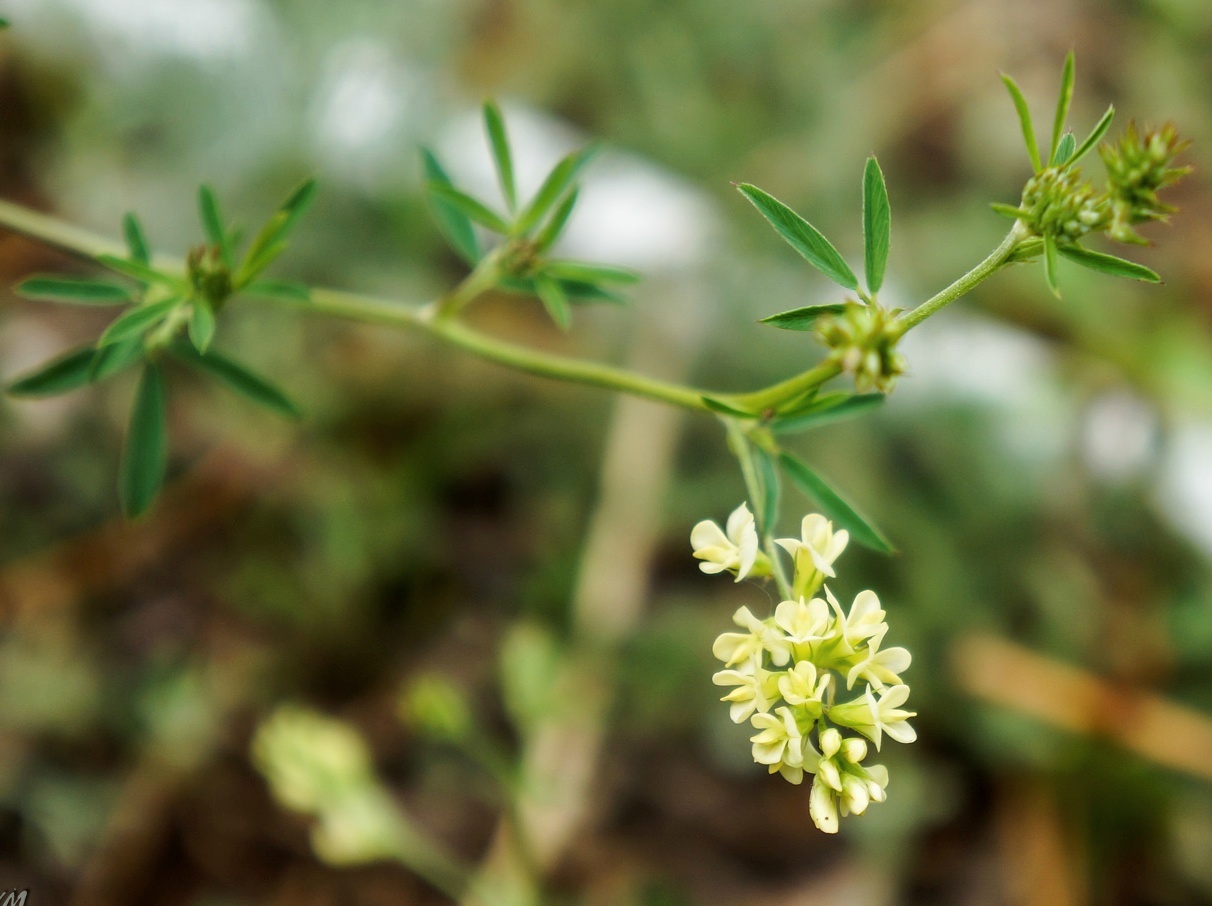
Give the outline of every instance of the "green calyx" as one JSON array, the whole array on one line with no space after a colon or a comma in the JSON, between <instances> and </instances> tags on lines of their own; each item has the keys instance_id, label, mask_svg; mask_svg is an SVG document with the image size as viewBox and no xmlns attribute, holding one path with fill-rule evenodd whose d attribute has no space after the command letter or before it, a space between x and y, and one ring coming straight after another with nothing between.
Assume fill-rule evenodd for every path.
<instances>
[{"instance_id":1,"label":"green calyx","mask_svg":"<svg viewBox=\"0 0 1212 906\"><path fill-rule=\"evenodd\" d=\"M906 370L905 358L895 349L906 328L893 312L876 305L866 305L851 301L846 304L842 313L821 318L816 331L819 338L831 351L829 359L844 371L853 375L858 392L876 391L887 393L892 391L896 378Z\"/></svg>"}]
</instances>

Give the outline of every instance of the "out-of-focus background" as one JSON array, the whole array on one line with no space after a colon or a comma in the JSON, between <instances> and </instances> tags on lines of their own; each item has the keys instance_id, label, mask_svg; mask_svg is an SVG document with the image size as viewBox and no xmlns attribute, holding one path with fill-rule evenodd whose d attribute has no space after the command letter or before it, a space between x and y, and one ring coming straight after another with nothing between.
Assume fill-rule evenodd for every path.
<instances>
[{"instance_id":1,"label":"out-of-focus background","mask_svg":"<svg viewBox=\"0 0 1212 906\"><path fill-rule=\"evenodd\" d=\"M0 888L31 888L30 904L385 904L449 902L399 865L332 869L311 852L307 820L278 806L248 759L250 735L276 704L298 702L346 721L366 736L383 782L418 824L471 864L493 852L502 796L476 759L399 719L399 692L421 676L443 677L465 696L482 737L516 753L524 733L502 696L497 664L503 637L597 651L604 686L552 708L590 713L584 732L554 752L555 800L545 875L554 902L598 904L1191 904L1212 902L1212 317L1206 151L1212 146L1212 5L1200 0L1029 3L847 0L555 2L551 0L6 0L11 29L0 38L0 195L116 236L123 211L138 210L156 247L178 254L199 240L193 193L205 179L240 221L255 224L305 175L318 175L323 191L275 275L413 300L431 298L463 273L431 224L421 190L417 146L432 146L464 185L493 192L477 105L495 95L505 110L525 191L563 151L594 138L608 146L589 172L565 253L635 268L645 276L627 308L585 306L562 337L531 299L489 299L472 317L482 328L517 340L722 389L751 389L802 369L818 354L809 337L756 326L759 316L835 297L729 186L750 180L804 211L853 262L859 254L859 184L865 155L877 153L890 185L894 230L888 302L912 306L983 257L1006 227L986 203L1013 202L1030 169L998 70L1012 72L1048 124L1063 55L1077 49L1078 80L1072 120L1080 133L1114 100L1117 124L1178 122L1197 171L1169 196L1183 210L1135 255L1166 277L1158 288L1064 268L1059 302L1034 266L1003 273L905 342L911 372L879 414L805 436L795 449L859 503L900 547L893 559L850 548L839 563L840 594L875 588L888 609L892 643L909 646L918 743L885 749L890 799L828 838L810 825L806 790L764 775L711 683L710 643L740 604L765 613L767 591L699 574L686 538L696 520L725 518L744 492L716 421L510 373L422 338L242 304L223 314L217 341L286 386L308 409L302 425L285 424L184 374L171 374L172 481L154 515L133 525L118 517L114 479L133 384L128 378L47 402L0 401ZM6 379L98 334L106 314L24 301L0 290L0 378ZM0 236L0 282L82 265L11 235ZM792 535L807 503L789 494L782 529Z\"/></svg>"}]
</instances>

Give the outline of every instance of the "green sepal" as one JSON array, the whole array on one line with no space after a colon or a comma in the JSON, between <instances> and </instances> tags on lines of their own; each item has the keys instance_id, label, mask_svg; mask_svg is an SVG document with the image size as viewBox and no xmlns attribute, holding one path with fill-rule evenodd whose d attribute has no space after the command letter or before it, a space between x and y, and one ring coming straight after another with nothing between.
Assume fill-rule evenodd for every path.
<instances>
[{"instance_id":1,"label":"green sepal","mask_svg":"<svg viewBox=\"0 0 1212 906\"><path fill-rule=\"evenodd\" d=\"M287 281L265 280L256 280L243 287L241 292L246 295L263 298L274 299L283 299L291 301L311 302L310 289L304 285Z\"/></svg>"},{"instance_id":2,"label":"green sepal","mask_svg":"<svg viewBox=\"0 0 1212 906\"><path fill-rule=\"evenodd\" d=\"M990 206L995 212L1011 219L1017 220L1029 216L1029 212L1024 211L1020 208L1014 206L996 202L991 202Z\"/></svg>"},{"instance_id":3,"label":"green sepal","mask_svg":"<svg viewBox=\"0 0 1212 906\"><path fill-rule=\"evenodd\" d=\"M263 378L250 371L244 366L212 350L203 355L187 344L176 342L169 347L172 354L189 366L213 376L230 389L252 401L291 420L302 419L302 410L283 392Z\"/></svg>"},{"instance_id":4,"label":"green sepal","mask_svg":"<svg viewBox=\"0 0 1212 906\"><path fill-rule=\"evenodd\" d=\"M1061 85L1054 121L1049 153L1048 157L1050 164L1056 165L1057 161L1057 152L1060 144L1073 95L1074 86L1075 66L1074 52L1070 51L1066 57L1062 72Z\"/></svg>"},{"instance_id":5,"label":"green sepal","mask_svg":"<svg viewBox=\"0 0 1212 906\"><path fill-rule=\"evenodd\" d=\"M1021 91L1014 80L1007 73L1001 73L1002 80L1010 94L1018 115L1024 141L1034 172L1039 173L1043 168L1038 142L1036 138L1028 105Z\"/></svg>"},{"instance_id":6,"label":"green sepal","mask_svg":"<svg viewBox=\"0 0 1212 906\"><path fill-rule=\"evenodd\" d=\"M721 400L717 398L702 394L701 399L705 406L712 411L722 415L738 418L753 419L758 418L758 414L741 409Z\"/></svg>"},{"instance_id":7,"label":"green sepal","mask_svg":"<svg viewBox=\"0 0 1212 906\"><path fill-rule=\"evenodd\" d=\"M1053 161L1053 165L1058 166L1063 166L1071 162L1071 158L1075 151L1077 146L1076 139L1071 131L1066 131L1062 137L1057 147Z\"/></svg>"},{"instance_id":8,"label":"green sepal","mask_svg":"<svg viewBox=\"0 0 1212 906\"><path fill-rule=\"evenodd\" d=\"M559 328L567 331L571 325L571 311L568 300L559 281L543 274L535 275L534 281L537 293L549 315Z\"/></svg>"},{"instance_id":9,"label":"green sepal","mask_svg":"<svg viewBox=\"0 0 1212 906\"><path fill-rule=\"evenodd\" d=\"M781 329L800 331L807 331L813 329L817 320L822 316L840 314L845 310L845 306L842 302L801 307L782 312L760 319L758 323L770 324Z\"/></svg>"},{"instance_id":10,"label":"green sepal","mask_svg":"<svg viewBox=\"0 0 1212 906\"><path fill-rule=\"evenodd\" d=\"M1071 261L1089 269L1117 277L1126 277L1152 283L1163 282L1158 274L1146 266L1111 255L1097 252L1074 245L1065 245L1058 248L1058 253Z\"/></svg>"},{"instance_id":11,"label":"green sepal","mask_svg":"<svg viewBox=\"0 0 1212 906\"><path fill-rule=\"evenodd\" d=\"M480 249L471 221L461 209L429 192L428 196L432 213L440 231L455 252L468 264L474 265L480 259ZM421 148L425 177L428 184L439 184L453 187L451 180L434 155L427 149Z\"/></svg>"},{"instance_id":12,"label":"green sepal","mask_svg":"<svg viewBox=\"0 0 1212 906\"><path fill-rule=\"evenodd\" d=\"M1112 104L1084 141L1076 148L1067 161L1070 164L1076 164L1098 143L1109 129L1115 114L1114 106Z\"/></svg>"},{"instance_id":13,"label":"green sepal","mask_svg":"<svg viewBox=\"0 0 1212 906\"><path fill-rule=\"evenodd\" d=\"M598 151L598 146L590 145L564 157L552 170L530 203L520 215L515 225L515 233L522 235L529 233L564 196L581 170Z\"/></svg>"},{"instance_id":14,"label":"green sepal","mask_svg":"<svg viewBox=\"0 0 1212 906\"><path fill-rule=\"evenodd\" d=\"M483 116L502 193L509 211L515 211L517 203L514 172L509 144L503 118L497 105L492 101L485 101L483 108Z\"/></svg>"},{"instance_id":15,"label":"green sepal","mask_svg":"<svg viewBox=\"0 0 1212 906\"><path fill-rule=\"evenodd\" d=\"M740 184L737 188L757 209L774 228L779 235L813 266L830 279L846 288L858 292L858 282L852 271L831 243L814 227L789 207L762 190L750 184Z\"/></svg>"},{"instance_id":16,"label":"green sepal","mask_svg":"<svg viewBox=\"0 0 1212 906\"><path fill-rule=\"evenodd\" d=\"M14 291L18 296L35 301L47 301L90 306L108 306L129 304L133 298L133 293L127 287L98 280L37 275L26 279L16 286Z\"/></svg>"},{"instance_id":17,"label":"green sepal","mask_svg":"<svg viewBox=\"0 0 1212 906\"><path fill-rule=\"evenodd\" d=\"M828 483L796 458L784 452L779 459L788 476L795 485L818 506L822 514L849 532L852 538L862 545L883 553L894 553L895 549L884 535L867 519L830 487Z\"/></svg>"},{"instance_id":18,"label":"green sepal","mask_svg":"<svg viewBox=\"0 0 1212 906\"><path fill-rule=\"evenodd\" d=\"M183 278L163 273L150 266L137 261L130 260L107 254L101 254L96 256L95 260L104 267L116 271L141 283L148 285L156 284L165 286L184 292L187 288L187 283Z\"/></svg>"},{"instance_id":19,"label":"green sepal","mask_svg":"<svg viewBox=\"0 0 1212 906\"><path fill-rule=\"evenodd\" d=\"M510 228L508 222L477 199L447 183L430 180L426 185L428 192L433 196L450 204L470 219L493 231L503 234L508 233Z\"/></svg>"},{"instance_id":20,"label":"green sepal","mask_svg":"<svg viewBox=\"0 0 1212 906\"><path fill-rule=\"evenodd\" d=\"M215 314L210 304L204 299L194 299L192 303L188 328L190 340L199 353L205 354L213 339L216 326Z\"/></svg>"},{"instance_id":21,"label":"green sepal","mask_svg":"<svg viewBox=\"0 0 1212 906\"><path fill-rule=\"evenodd\" d=\"M232 251L226 231L223 224L217 200L211 186L202 183L198 191L198 199L199 213L204 232L209 244L219 249L224 264L230 272L234 266Z\"/></svg>"},{"instance_id":22,"label":"green sepal","mask_svg":"<svg viewBox=\"0 0 1212 906\"><path fill-rule=\"evenodd\" d=\"M123 509L128 518L134 518L145 512L154 500L164 482L167 460L166 405L163 378L158 365L149 362L145 366L137 389L120 466L119 493Z\"/></svg>"},{"instance_id":23,"label":"green sepal","mask_svg":"<svg viewBox=\"0 0 1212 906\"><path fill-rule=\"evenodd\" d=\"M883 173L875 157L871 155L866 162L863 180L863 222L865 274L868 292L876 294L882 286L890 247L891 223L890 205Z\"/></svg>"},{"instance_id":24,"label":"green sepal","mask_svg":"<svg viewBox=\"0 0 1212 906\"><path fill-rule=\"evenodd\" d=\"M130 258L144 265L150 265L150 252L146 236L136 215L132 211L124 214L123 223L123 231Z\"/></svg>"},{"instance_id":25,"label":"green sepal","mask_svg":"<svg viewBox=\"0 0 1212 906\"><path fill-rule=\"evenodd\" d=\"M564 198L542 229L535 237L535 247L538 252L542 253L552 246L562 232L574 208L580 191L574 187Z\"/></svg>"},{"instance_id":26,"label":"green sepal","mask_svg":"<svg viewBox=\"0 0 1212 906\"><path fill-rule=\"evenodd\" d=\"M831 394L818 398L802 410L778 417L771 425L771 430L777 434L787 434L794 433L863 414L880 406L885 401L885 395L878 393L852 395L842 394Z\"/></svg>"},{"instance_id":27,"label":"green sepal","mask_svg":"<svg viewBox=\"0 0 1212 906\"><path fill-rule=\"evenodd\" d=\"M1042 238L1044 254L1044 268L1046 283L1056 297L1060 298L1060 293L1058 281L1058 253L1056 237L1046 233Z\"/></svg>"},{"instance_id":28,"label":"green sepal","mask_svg":"<svg viewBox=\"0 0 1212 906\"><path fill-rule=\"evenodd\" d=\"M171 298L133 308L111 323L96 343L99 348L121 341L133 336L140 336L153 326L161 321L183 301L178 297Z\"/></svg>"},{"instance_id":29,"label":"green sepal","mask_svg":"<svg viewBox=\"0 0 1212 906\"><path fill-rule=\"evenodd\" d=\"M634 284L640 280L640 276L635 272L622 268L583 262L556 260L550 260L543 264L542 273L561 281L570 281L595 285L605 283Z\"/></svg>"}]
</instances>

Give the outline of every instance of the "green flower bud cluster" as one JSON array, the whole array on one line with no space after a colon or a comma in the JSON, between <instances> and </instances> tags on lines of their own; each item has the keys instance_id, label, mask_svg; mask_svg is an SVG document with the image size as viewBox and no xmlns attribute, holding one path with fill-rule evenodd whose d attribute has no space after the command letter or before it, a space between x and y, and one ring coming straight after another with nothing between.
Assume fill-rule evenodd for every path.
<instances>
[{"instance_id":1,"label":"green flower bud cluster","mask_svg":"<svg viewBox=\"0 0 1212 906\"><path fill-rule=\"evenodd\" d=\"M1025 186L1021 202L1022 219L1036 236L1050 235L1063 243L1073 243L1088 233L1106 228L1111 218L1107 194L1098 192L1090 182L1082 180L1079 167L1063 166L1049 166L1033 176Z\"/></svg>"},{"instance_id":2,"label":"green flower bud cluster","mask_svg":"<svg viewBox=\"0 0 1212 906\"><path fill-rule=\"evenodd\" d=\"M713 653L726 668L713 675L714 684L733 688L721 700L730 703L730 716L735 723L749 723L757 732L750 739L754 761L798 785L806 773L814 776L808 811L816 826L827 833L837 833L839 816L864 813L871 803L885 800L889 774L884 766L864 764L870 739L878 751L885 736L907 744L917 737L907 720L916 713L902 709L910 691L899 675L910 666L911 654L902 647L882 647L888 628L878 597L870 590L859 593L847 612L823 582L835 576L833 565L850 538L818 513L803 518L800 539L779 539L776 543L791 555L794 565L793 598L779 603L772 616L760 620L746 607L738 608L732 620L743 631L722 633L714 642Z\"/></svg>"},{"instance_id":3,"label":"green flower bud cluster","mask_svg":"<svg viewBox=\"0 0 1212 906\"><path fill-rule=\"evenodd\" d=\"M192 249L187 258L187 274L196 298L203 300L217 313L233 293L232 275L220 247L214 245L202 245Z\"/></svg>"},{"instance_id":4,"label":"green flower bud cluster","mask_svg":"<svg viewBox=\"0 0 1212 906\"><path fill-rule=\"evenodd\" d=\"M289 809L313 815L317 820L312 832L312 846L319 857L334 865L360 864L399 855L401 834L400 819L390 797L374 776L370 756L362 737L351 726L297 706L282 706L259 729L252 744L253 763L266 778L276 799Z\"/></svg>"},{"instance_id":5,"label":"green flower bud cluster","mask_svg":"<svg viewBox=\"0 0 1212 906\"><path fill-rule=\"evenodd\" d=\"M1177 209L1160 201L1156 193L1191 171L1189 167L1172 167L1172 162L1190 143L1179 138L1176 128L1171 123L1157 130L1146 130L1142 136L1131 122L1118 142L1101 146L1099 151L1108 174L1111 217L1109 236L1119 242L1144 243L1143 238L1130 228L1134 224L1164 219Z\"/></svg>"},{"instance_id":6,"label":"green flower bud cluster","mask_svg":"<svg viewBox=\"0 0 1212 906\"><path fill-rule=\"evenodd\" d=\"M829 360L854 377L856 389L860 392L877 391L885 394L892 390L897 377L906 371L906 360L895 348L906 328L897 319L897 312L884 309L877 304L867 305L852 301L847 303L840 314L822 317L817 328L817 335L831 351Z\"/></svg>"}]
</instances>

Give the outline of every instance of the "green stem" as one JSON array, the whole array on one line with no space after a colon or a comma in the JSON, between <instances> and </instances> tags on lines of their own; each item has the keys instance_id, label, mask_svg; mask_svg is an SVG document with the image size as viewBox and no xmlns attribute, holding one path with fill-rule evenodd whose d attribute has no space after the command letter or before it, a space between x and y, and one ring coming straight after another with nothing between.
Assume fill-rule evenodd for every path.
<instances>
[{"instance_id":1,"label":"green stem","mask_svg":"<svg viewBox=\"0 0 1212 906\"><path fill-rule=\"evenodd\" d=\"M1029 231L1021 221L1016 221L1014 226L995 250L979 264L940 292L900 318L907 331L952 302L957 300L1010 262L1018 246L1030 237Z\"/></svg>"},{"instance_id":2,"label":"green stem","mask_svg":"<svg viewBox=\"0 0 1212 906\"><path fill-rule=\"evenodd\" d=\"M761 526L765 522L764 503L765 496L762 489L749 440L740 424L734 418L722 417L728 435L729 447L737 458L749 498L752 504L763 549L770 561L771 573L775 579L783 600L791 599L791 587L788 581L781 561L777 555L772 536L762 530Z\"/></svg>"},{"instance_id":3,"label":"green stem","mask_svg":"<svg viewBox=\"0 0 1212 906\"><path fill-rule=\"evenodd\" d=\"M435 302L423 307L412 307L372 297L335 290L315 289L303 309L364 322L420 330L480 357L531 374L619 391L698 411L713 411L702 401L705 394L757 416L787 400L817 388L842 372L838 364L828 360L788 379L751 393L722 394L649 378L612 366L544 353L489 337L456 321L453 316L492 286L498 274L499 258L495 252L486 257L458 286ZM23 207L0 199L0 226L73 254L94 258L102 254L125 255L124 245ZM993 253L961 278L902 318L907 330L958 298L1009 263L1017 246L1028 237L1022 224L1018 223ZM178 259L157 257L155 265L162 270L184 270L184 263Z\"/></svg>"}]
</instances>

